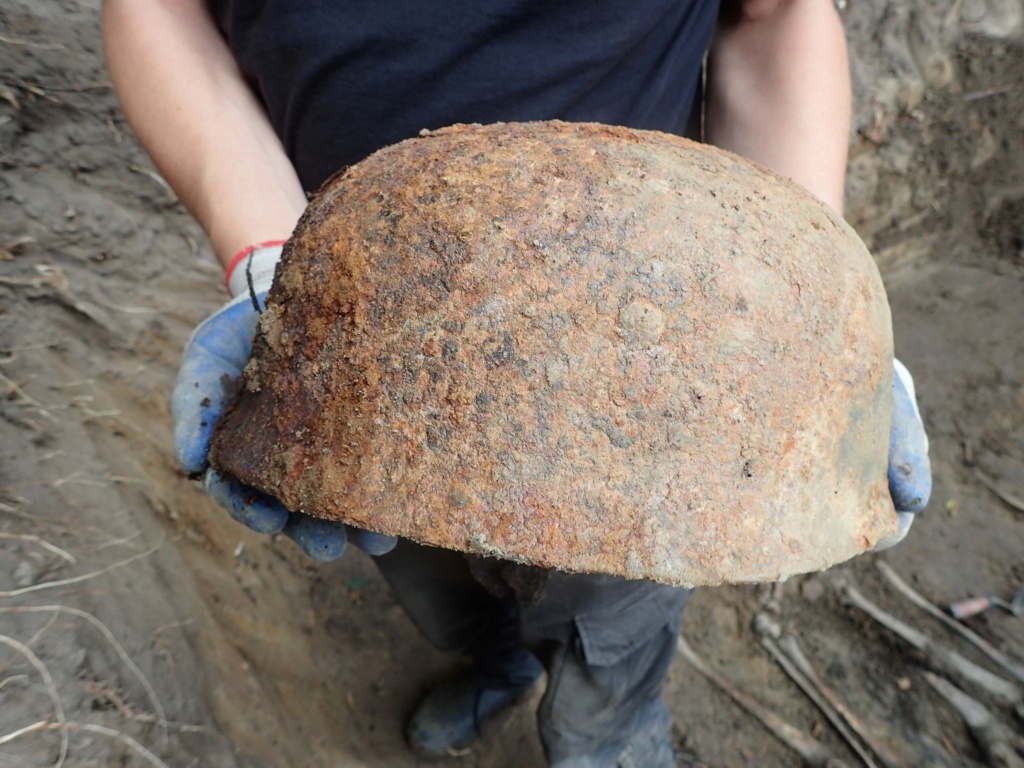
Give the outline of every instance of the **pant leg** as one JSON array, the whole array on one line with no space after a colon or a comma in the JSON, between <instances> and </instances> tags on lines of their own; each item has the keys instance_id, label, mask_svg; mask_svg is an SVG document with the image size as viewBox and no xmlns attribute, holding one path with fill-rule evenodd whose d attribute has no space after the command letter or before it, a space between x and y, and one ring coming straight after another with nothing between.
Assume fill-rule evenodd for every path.
<instances>
[{"instance_id":1,"label":"pant leg","mask_svg":"<svg viewBox=\"0 0 1024 768\"><path fill-rule=\"evenodd\" d=\"M421 545L401 538L392 552L373 558L382 574L389 583L398 601L428 641L440 650L472 659L477 673L494 678L495 682L516 685L528 685L538 677L543 668L523 644L519 632L519 607L513 595L502 598L494 596L474 578L464 555L454 551Z\"/></svg>"},{"instance_id":2,"label":"pant leg","mask_svg":"<svg viewBox=\"0 0 1024 768\"><path fill-rule=\"evenodd\" d=\"M538 713L541 737L551 768L672 768L673 756L669 732L670 714L660 696L675 649L681 615L690 591L642 581L628 581L614 576L553 574L538 605L521 605L521 624L524 641L549 671L548 687Z\"/></svg>"}]
</instances>

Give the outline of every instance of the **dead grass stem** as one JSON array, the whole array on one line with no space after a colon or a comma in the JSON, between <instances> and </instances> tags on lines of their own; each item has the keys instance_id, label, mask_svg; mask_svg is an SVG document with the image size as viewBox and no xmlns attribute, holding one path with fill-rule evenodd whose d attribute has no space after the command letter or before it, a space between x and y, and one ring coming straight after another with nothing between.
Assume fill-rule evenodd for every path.
<instances>
[{"instance_id":1,"label":"dead grass stem","mask_svg":"<svg viewBox=\"0 0 1024 768\"><path fill-rule=\"evenodd\" d=\"M156 716L156 722L161 728L166 739L167 723L165 711L153 687L147 677L131 658L110 630L102 621L92 614L85 611L67 606L54 604L42 606L22 606L0 607L0 613L26 613L47 612L66 613L84 619L94 626L102 635L121 661L128 669L144 689Z\"/></svg>"},{"instance_id":2,"label":"dead grass stem","mask_svg":"<svg viewBox=\"0 0 1024 768\"><path fill-rule=\"evenodd\" d=\"M43 680L47 692L53 704L56 721L53 725L60 730L61 739L59 756L55 768L62 766L68 751L68 735L66 721L61 700L51 675L47 668L35 654L32 650L17 640L5 635L0 635L0 644L6 645L24 657L36 670ZM0 744L5 743L0 739Z\"/></svg>"},{"instance_id":3,"label":"dead grass stem","mask_svg":"<svg viewBox=\"0 0 1024 768\"><path fill-rule=\"evenodd\" d=\"M163 542L162 538L157 544L142 552L86 574L59 580L44 582L13 590L0 591L0 598L12 598L38 591L71 585L89 580L152 555L161 547Z\"/></svg>"}]
</instances>

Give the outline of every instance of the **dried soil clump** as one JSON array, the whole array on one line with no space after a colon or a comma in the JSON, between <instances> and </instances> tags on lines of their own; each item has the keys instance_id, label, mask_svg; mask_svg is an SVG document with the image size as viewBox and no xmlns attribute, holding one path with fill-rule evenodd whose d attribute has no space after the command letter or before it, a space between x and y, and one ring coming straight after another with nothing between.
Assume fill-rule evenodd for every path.
<instances>
[{"instance_id":1,"label":"dried soil clump","mask_svg":"<svg viewBox=\"0 0 1024 768\"><path fill-rule=\"evenodd\" d=\"M287 244L236 401L219 426L210 460L219 470L277 497L291 509L431 544L572 571L594 571L689 585L769 580L827 567L870 548L895 522L885 483L892 374L891 321L883 287L871 255L842 219L799 187L729 153L663 134L596 125L551 122L449 127L381 150L325 183Z\"/></svg>"}]
</instances>

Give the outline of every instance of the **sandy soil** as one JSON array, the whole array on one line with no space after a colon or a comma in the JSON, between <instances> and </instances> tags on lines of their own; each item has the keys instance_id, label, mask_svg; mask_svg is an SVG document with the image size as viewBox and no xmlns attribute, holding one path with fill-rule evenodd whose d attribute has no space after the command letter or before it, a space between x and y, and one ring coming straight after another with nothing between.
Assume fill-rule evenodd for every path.
<instances>
[{"instance_id":1,"label":"sandy soil","mask_svg":"<svg viewBox=\"0 0 1024 768\"><path fill-rule=\"evenodd\" d=\"M366 557L357 551L326 567L305 560L289 542L250 534L235 524L175 469L167 401L181 348L191 329L223 301L218 272L204 240L130 136L102 65L96 0L0 0L0 766L65 766L416 766L401 739L402 722L421 689L453 664L419 639ZM939 606L974 594L1010 596L1024 584L1024 365L1024 7L1019 0L852 0L844 14L852 45L857 97L847 214L876 254L891 295L899 355L915 374L932 445L936 485L932 503L900 548L780 585L702 590L689 607L683 634L708 664L854 766L858 759L758 642L752 619L765 612L795 634L821 675L907 766L986 764L958 715L927 684L921 672L933 663L841 598L840 582L856 583L870 599L995 673L1000 668L895 592L876 566L883 561ZM667 695L676 720L680 765L791 767L800 759L680 658L672 670ZM441 765L487 768L539 765L540 755L528 702L489 730L482 745ZM1009 655L1024 659L1024 620L995 607L968 623ZM960 682L1010 728L1024 730L1009 706L975 686Z\"/></svg>"}]
</instances>

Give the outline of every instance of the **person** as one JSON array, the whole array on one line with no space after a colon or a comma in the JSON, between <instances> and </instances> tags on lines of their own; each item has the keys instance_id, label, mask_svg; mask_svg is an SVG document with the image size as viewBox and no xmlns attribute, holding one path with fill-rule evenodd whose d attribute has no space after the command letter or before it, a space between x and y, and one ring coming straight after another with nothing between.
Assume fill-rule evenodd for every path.
<instances>
[{"instance_id":1,"label":"person","mask_svg":"<svg viewBox=\"0 0 1024 768\"><path fill-rule=\"evenodd\" d=\"M790 177L841 213L852 101L844 34L836 9L824 0L618 0L492 0L304 2L297 0L104 0L103 31L109 69L127 117L142 144L205 232L225 269L232 301L197 328L186 349L172 403L178 459L235 518L260 531L283 531L314 558L332 560L351 542L371 554L409 616L435 646L470 658L470 665L426 694L406 728L411 746L424 756L442 756L475 740L482 722L514 701L546 671L549 676L537 718L548 764L560 768L612 766L672 766L668 710L660 698L688 590L600 575L550 572L428 547L288 512L278 502L217 476L206 463L210 432L225 405L224 377L236 378L249 357L256 314L248 290L264 295L281 248L305 208L308 197L329 175L386 145L450 123L556 119L599 122L699 136ZM897 364L889 482L900 516L900 531L886 546L902 537L931 490L927 445L908 372Z\"/></svg>"}]
</instances>

